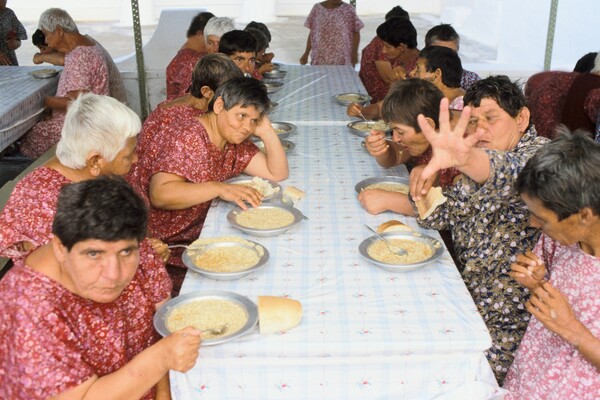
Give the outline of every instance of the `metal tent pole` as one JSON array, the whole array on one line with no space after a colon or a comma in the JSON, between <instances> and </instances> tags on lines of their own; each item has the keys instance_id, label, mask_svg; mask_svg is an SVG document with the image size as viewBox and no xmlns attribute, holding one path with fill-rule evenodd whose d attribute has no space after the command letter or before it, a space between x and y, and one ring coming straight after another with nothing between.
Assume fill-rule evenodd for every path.
<instances>
[{"instance_id":1,"label":"metal tent pole","mask_svg":"<svg viewBox=\"0 0 600 400\"><path fill-rule=\"evenodd\" d=\"M558 0L552 0L550 10L550 14L548 28L545 56L544 65L544 70L549 70L551 66L554 38L556 23L558 3Z\"/></svg>"},{"instance_id":2,"label":"metal tent pole","mask_svg":"<svg viewBox=\"0 0 600 400\"><path fill-rule=\"evenodd\" d=\"M141 116L142 122L146 119L149 113L149 106L147 97L146 78L142 39L139 9L138 0L131 0L132 14L134 34L136 58L138 77L138 82Z\"/></svg>"}]
</instances>

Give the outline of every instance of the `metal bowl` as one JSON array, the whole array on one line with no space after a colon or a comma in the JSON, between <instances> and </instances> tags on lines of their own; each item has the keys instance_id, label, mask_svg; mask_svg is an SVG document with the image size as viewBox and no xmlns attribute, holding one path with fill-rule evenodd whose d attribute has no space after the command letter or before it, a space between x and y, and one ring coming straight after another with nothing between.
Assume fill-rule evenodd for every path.
<instances>
[{"instance_id":1,"label":"metal bowl","mask_svg":"<svg viewBox=\"0 0 600 400\"><path fill-rule=\"evenodd\" d=\"M267 93L274 93L278 91L283 87L284 83L279 81L269 81L267 82L263 82L267 89Z\"/></svg>"},{"instance_id":2,"label":"metal bowl","mask_svg":"<svg viewBox=\"0 0 600 400\"><path fill-rule=\"evenodd\" d=\"M376 124L381 124L381 121L371 121L357 120L359 121L354 121L347 124L347 128L348 128L350 132L358 136L365 138L370 135L371 130L382 130L376 128L381 128ZM387 124L383 123L388 127L382 131L388 135L393 131Z\"/></svg>"},{"instance_id":3,"label":"metal bowl","mask_svg":"<svg viewBox=\"0 0 600 400\"><path fill-rule=\"evenodd\" d=\"M232 178L225 181L222 183L235 184L251 186L251 182L253 177L246 175L242 175L237 177ZM268 196L263 196L263 201L272 199L280 195L282 191L280 186L277 182L270 180L265 180L273 187L275 191L274 193Z\"/></svg>"},{"instance_id":4,"label":"metal bowl","mask_svg":"<svg viewBox=\"0 0 600 400\"><path fill-rule=\"evenodd\" d=\"M409 179L404 177L396 176L383 176L381 177L373 177L362 180L355 185L355 190L357 194L361 192L371 185L376 184L395 184L402 185L406 186L408 191L409 183Z\"/></svg>"},{"instance_id":5,"label":"metal bowl","mask_svg":"<svg viewBox=\"0 0 600 400\"><path fill-rule=\"evenodd\" d=\"M38 79L44 79L51 78L57 75L58 75L59 71L55 69L47 68L43 69L36 70L29 72L29 74Z\"/></svg>"},{"instance_id":6,"label":"metal bowl","mask_svg":"<svg viewBox=\"0 0 600 400\"><path fill-rule=\"evenodd\" d=\"M380 268L392 272L407 272L416 270L421 268L428 264L437 260L442 256L444 249L441 243L435 238L417 233L409 232L388 232L381 235L388 240L393 239L403 239L426 244L433 252L432 256L423 261L410 263L398 264L392 264L383 262L372 257L367 253L370 246L381 239L374 235L361 242L359 246L359 253L366 259Z\"/></svg>"},{"instance_id":7,"label":"metal bowl","mask_svg":"<svg viewBox=\"0 0 600 400\"><path fill-rule=\"evenodd\" d=\"M234 227L250 235L264 237L277 236L292 228L302 221L303 215L297 208L276 204L263 204L254 209L274 209L276 208L285 210L291 213L294 219L289 225L278 228L268 229L260 229L247 227L242 225L237 222L237 216L245 211L239 209L235 209L229 212L227 216L228 222ZM252 208L247 211L253 210Z\"/></svg>"},{"instance_id":8,"label":"metal bowl","mask_svg":"<svg viewBox=\"0 0 600 400\"><path fill-rule=\"evenodd\" d=\"M269 71L262 74L264 79L278 79L286 77L287 71L279 69L274 69L271 71Z\"/></svg>"},{"instance_id":9,"label":"metal bowl","mask_svg":"<svg viewBox=\"0 0 600 400\"><path fill-rule=\"evenodd\" d=\"M297 131L297 127L293 124L285 122L271 122L272 127L275 129L280 139L286 138L291 134Z\"/></svg>"},{"instance_id":10,"label":"metal bowl","mask_svg":"<svg viewBox=\"0 0 600 400\"><path fill-rule=\"evenodd\" d=\"M333 96L336 102L341 105L346 106L350 105L351 103L355 103L363 105L369 102L373 98L367 94L355 93L342 93L337 95Z\"/></svg>"},{"instance_id":11,"label":"metal bowl","mask_svg":"<svg viewBox=\"0 0 600 400\"><path fill-rule=\"evenodd\" d=\"M287 153L291 151L295 148L295 144L289 140L285 139L280 139L280 141L285 152ZM260 140L258 140L254 142L257 147L263 152L266 152L264 145L264 143Z\"/></svg>"},{"instance_id":12,"label":"metal bowl","mask_svg":"<svg viewBox=\"0 0 600 400\"><path fill-rule=\"evenodd\" d=\"M281 67L284 65L280 63L272 63L273 67L274 70L278 70L282 68Z\"/></svg>"},{"instance_id":13,"label":"metal bowl","mask_svg":"<svg viewBox=\"0 0 600 400\"><path fill-rule=\"evenodd\" d=\"M188 303L200 300L222 300L231 301L237 304L246 311L247 319L246 324L239 330L218 338L202 340L202 346L209 346L224 343L240 337L246 334L255 327L258 322L258 309L255 303L246 297L233 292L218 290L203 290L189 293L173 298L160 307L155 314L153 321L155 329L163 336L167 336L173 333L167 327L166 322L173 311L178 307Z\"/></svg>"},{"instance_id":14,"label":"metal bowl","mask_svg":"<svg viewBox=\"0 0 600 400\"><path fill-rule=\"evenodd\" d=\"M222 241L224 242L211 243L209 244L192 247L185 250L182 256L182 260L188 268L206 277L217 280L234 280L239 279L260 269L265 265L269 258L269 254L268 250L258 243L249 240L250 244L232 241ZM255 251L259 258L258 262L254 266L240 271L230 272L218 272L205 269L198 265L193 260L195 255L201 254L203 252L217 247L226 248L244 247ZM262 255L258 248L259 246L262 250Z\"/></svg>"}]
</instances>

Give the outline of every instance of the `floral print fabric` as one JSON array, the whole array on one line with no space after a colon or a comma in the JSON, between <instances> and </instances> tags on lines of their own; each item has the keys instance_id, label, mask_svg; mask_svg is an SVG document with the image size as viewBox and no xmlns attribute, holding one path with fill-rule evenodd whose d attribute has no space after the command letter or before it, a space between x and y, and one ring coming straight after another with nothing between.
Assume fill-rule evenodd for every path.
<instances>
[{"instance_id":1,"label":"floral print fabric","mask_svg":"<svg viewBox=\"0 0 600 400\"><path fill-rule=\"evenodd\" d=\"M591 400L600 398L600 375L597 369L590 363L571 345L559 336L544 327L540 321L532 317L505 382L505 388L511 391L504 400L531 399L563 400L568 399ZM549 282L567 298L577 319L590 330L595 337L600 337L600 259L583 252L577 243L570 246L563 246L543 234L533 252L545 261L550 277Z\"/></svg>"},{"instance_id":2,"label":"floral print fabric","mask_svg":"<svg viewBox=\"0 0 600 400\"><path fill-rule=\"evenodd\" d=\"M0 318L0 398L18 400L45 399L77 386L95 375L102 376L112 373L125 365L134 357L157 340L152 321L155 311L155 305L167 298L171 289L171 282L164 268L162 260L151 251L148 241L141 243L140 254L140 265L132 281L114 302L102 304L85 299L71 292L45 275L29 268L21 259L0 283L0 302L3 311ZM143 396L143 400L155 398L152 390Z\"/></svg>"},{"instance_id":3,"label":"floral print fabric","mask_svg":"<svg viewBox=\"0 0 600 400\"><path fill-rule=\"evenodd\" d=\"M535 130L531 128L524 135L514 150L507 152L487 150L490 158L490 177L482 186L464 176L454 185L443 190L448 200L436 209L432 215L425 220L417 220L421 226L431 229L451 229L456 253L464 268L461 274L470 293L491 334L493 344L486 355L500 384L513 361L513 354L516 350L529 321L529 314L523 306L529 292L509 276L510 266L517 256L533 247L539 235L539 230L529 227L529 214L525 205L513 188L515 180L527 161L547 140L536 136Z\"/></svg>"},{"instance_id":4,"label":"floral print fabric","mask_svg":"<svg viewBox=\"0 0 600 400\"><path fill-rule=\"evenodd\" d=\"M173 99L187 93L192 81L192 74L195 66L198 61L204 54L200 53L188 48L181 48L166 68L166 82L167 100Z\"/></svg>"},{"instance_id":5,"label":"floral print fabric","mask_svg":"<svg viewBox=\"0 0 600 400\"><path fill-rule=\"evenodd\" d=\"M18 63L15 51L8 48L7 41L12 37L22 41L27 39L27 34L25 29L12 10L8 8L6 8L0 12L0 52L5 54L9 59L12 65L18 65Z\"/></svg>"},{"instance_id":6,"label":"floral print fabric","mask_svg":"<svg viewBox=\"0 0 600 400\"><path fill-rule=\"evenodd\" d=\"M304 26L310 29L311 47L311 52L310 56L312 65L352 65L353 36L355 32L359 32L364 25L357 15L354 7L349 4L342 2L339 6L333 9L328 9L319 3L315 4L305 22Z\"/></svg>"}]
</instances>

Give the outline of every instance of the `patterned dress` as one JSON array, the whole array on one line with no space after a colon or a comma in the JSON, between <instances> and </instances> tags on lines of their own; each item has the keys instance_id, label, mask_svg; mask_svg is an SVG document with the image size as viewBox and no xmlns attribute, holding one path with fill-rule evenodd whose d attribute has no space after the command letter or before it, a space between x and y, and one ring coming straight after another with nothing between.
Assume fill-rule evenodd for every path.
<instances>
[{"instance_id":1,"label":"patterned dress","mask_svg":"<svg viewBox=\"0 0 600 400\"><path fill-rule=\"evenodd\" d=\"M0 12L0 52L5 54L9 59L12 65L18 65L16 54L14 50L9 49L7 41L10 39L19 39L22 41L27 39L27 34L25 29L12 10L8 8L6 8Z\"/></svg>"},{"instance_id":2,"label":"patterned dress","mask_svg":"<svg viewBox=\"0 0 600 400\"><path fill-rule=\"evenodd\" d=\"M392 68L402 66L407 72L412 71L415 67L418 59L418 55L406 63L400 61L400 59L390 60L383 52L383 41L377 36L362 50L361 61L361 67L359 72L359 76L368 93L372 98L371 103L382 101L391 86L382 80L377 70L375 61L390 61Z\"/></svg>"},{"instance_id":3,"label":"patterned dress","mask_svg":"<svg viewBox=\"0 0 600 400\"><path fill-rule=\"evenodd\" d=\"M173 99L187 93L192 81L192 74L195 66L198 61L204 54L188 48L181 48L166 68L166 82L167 100Z\"/></svg>"},{"instance_id":4,"label":"patterned dress","mask_svg":"<svg viewBox=\"0 0 600 400\"><path fill-rule=\"evenodd\" d=\"M529 321L529 314L523 306L529 292L518 284L509 274L511 264L518 255L533 247L539 235L539 230L529 227L529 214L525 205L513 188L515 180L527 161L547 140L536 136L535 130L531 128L524 135L514 150L507 152L487 150L490 158L490 177L482 186L464 176L454 185L443 190L448 200L425 220L417 220L421 226L431 229L451 229L456 253L464 269L461 274L490 332L493 342L486 354L500 385L513 360L513 354L516 350Z\"/></svg>"},{"instance_id":5,"label":"patterned dress","mask_svg":"<svg viewBox=\"0 0 600 400\"><path fill-rule=\"evenodd\" d=\"M532 317L505 382L505 388L511 391L504 400L533 399L562 400L568 399L579 400L594 400L600 398L600 372L590 363L572 346L558 335L545 328L536 318ZM600 338L600 259L583 252L578 244L563 246L543 234L534 251L544 261L550 275L549 282L567 298L577 319L590 330L596 338Z\"/></svg>"},{"instance_id":6,"label":"patterned dress","mask_svg":"<svg viewBox=\"0 0 600 400\"><path fill-rule=\"evenodd\" d=\"M592 138L595 130L596 117L600 109L600 76L594 73L581 73L573 81L565 97L565 102L562 111L560 122L565 125L572 131L579 129L586 130Z\"/></svg>"},{"instance_id":7,"label":"patterned dress","mask_svg":"<svg viewBox=\"0 0 600 400\"><path fill-rule=\"evenodd\" d=\"M473 84L481 79L479 75L477 73L463 69L463 71L461 81L461 86L465 91L469 89Z\"/></svg>"},{"instance_id":8,"label":"patterned dress","mask_svg":"<svg viewBox=\"0 0 600 400\"><path fill-rule=\"evenodd\" d=\"M212 144L204 127L198 119L193 118L172 124L163 131L164 137L169 137L169 141L156 141L150 144L150 149L134 166L127 178L137 192L143 196L149 205L149 189L152 176L160 172L178 175L193 183L210 182L220 182L241 174L259 150L249 139L238 145L228 144L221 150ZM157 237L169 244L182 243L187 244L198 238L211 203L208 201L183 210L166 210L150 207L149 230L152 236ZM172 251L169 263L174 265L183 266L181 259L182 251ZM157 156L147 156L154 153Z\"/></svg>"},{"instance_id":9,"label":"patterned dress","mask_svg":"<svg viewBox=\"0 0 600 400\"><path fill-rule=\"evenodd\" d=\"M110 95L110 89L108 68L104 53L100 46L79 46L65 55L64 68L59 79L56 97L66 97L70 91L86 91L102 95ZM65 115L64 111L53 111L51 116L39 122L23 137L21 145L21 152L30 158L37 158L43 154L59 141Z\"/></svg>"},{"instance_id":10,"label":"patterned dress","mask_svg":"<svg viewBox=\"0 0 600 400\"><path fill-rule=\"evenodd\" d=\"M333 9L327 9L320 3L315 4L305 22L304 26L310 29L311 43L311 65L352 65L353 39L354 33L359 32L364 26L363 22L359 19L353 6L343 2L339 6Z\"/></svg>"},{"instance_id":11,"label":"patterned dress","mask_svg":"<svg viewBox=\"0 0 600 400\"><path fill-rule=\"evenodd\" d=\"M140 254L140 265L130 283L114 302L103 304L94 302L76 295L45 275L30 268L20 259L0 282L0 355L0 398L18 400L46 399L79 385L94 375L103 376L120 369L139 353L157 341L157 336L152 323L156 304L167 298L171 289L171 283L160 258L152 253L149 242L141 243ZM154 398L154 389L141 398L149 400Z\"/></svg>"}]
</instances>

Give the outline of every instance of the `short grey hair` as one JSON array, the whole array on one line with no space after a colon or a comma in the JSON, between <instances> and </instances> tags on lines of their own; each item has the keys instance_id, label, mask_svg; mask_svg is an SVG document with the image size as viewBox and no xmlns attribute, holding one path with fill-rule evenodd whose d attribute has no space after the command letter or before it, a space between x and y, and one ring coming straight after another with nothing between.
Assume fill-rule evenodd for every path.
<instances>
[{"instance_id":1,"label":"short grey hair","mask_svg":"<svg viewBox=\"0 0 600 400\"><path fill-rule=\"evenodd\" d=\"M206 38L210 35L216 36L220 38L222 35L235 29L235 27L233 19L226 17L214 17L209 20L204 28L204 37Z\"/></svg>"},{"instance_id":2,"label":"short grey hair","mask_svg":"<svg viewBox=\"0 0 600 400\"><path fill-rule=\"evenodd\" d=\"M141 129L141 122L139 117L128 107L112 97L87 93L81 95L69 105L66 115L60 139L57 146L56 155L59 161L68 168L80 169L85 167L88 155L92 152L98 152L103 158L109 162L113 161L118 153L124 148L128 139L137 136Z\"/></svg>"},{"instance_id":3,"label":"short grey hair","mask_svg":"<svg viewBox=\"0 0 600 400\"><path fill-rule=\"evenodd\" d=\"M41 30L45 30L49 32L54 32L59 25L64 31L69 33L78 32L77 25L67 11L59 8L50 8L43 12L40 17L38 24L38 28Z\"/></svg>"}]
</instances>

